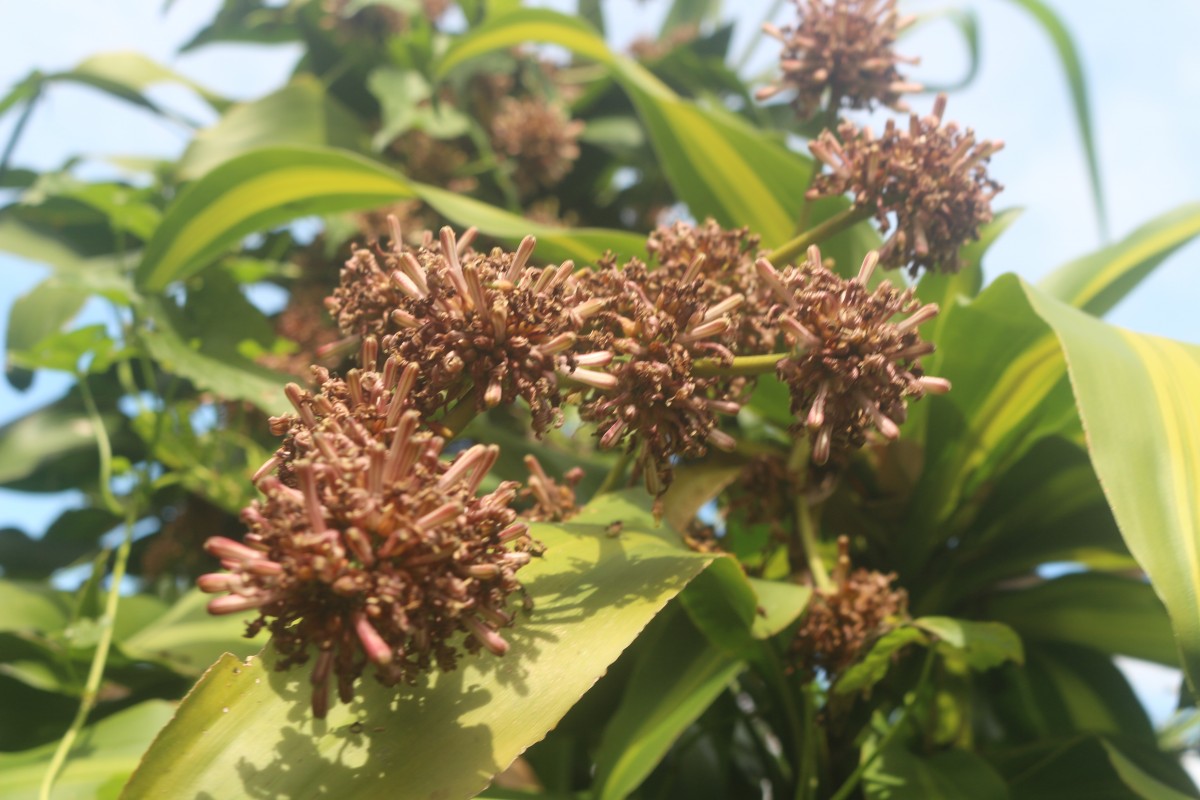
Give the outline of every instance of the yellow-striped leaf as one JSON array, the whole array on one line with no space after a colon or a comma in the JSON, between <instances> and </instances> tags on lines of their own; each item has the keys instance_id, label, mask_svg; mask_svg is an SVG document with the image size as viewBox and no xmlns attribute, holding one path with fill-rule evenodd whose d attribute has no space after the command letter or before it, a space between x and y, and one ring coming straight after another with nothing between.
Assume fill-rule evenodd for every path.
<instances>
[{"instance_id":1,"label":"yellow-striped leaf","mask_svg":"<svg viewBox=\"0 0 1200 800\"><path fill-rule=\"evenodd\" d=\"M280 225L302 216L373 207L407 198L422 198L458 225L475 225L485 234L512 241L531 233L539 237L538 258L594 258L609 249L629 255L642 249L645 240L631 234L597 229L568 230L532 223L483 203L411 181L387 167L351 153L327 148L303 147L273 147L246 153L222 164L185 189L167 210L162 222L147 245L136 276L139 288L159 292L171 283L193 275L249 233Z\"/></svg>"},{"instance_id":2,"label":"yellow-striped leaf","mask_svg":"<svg viewBox=\"0 0 1200 800\"><path fill-rule=\"evenodd\" d=\"M1067 361L1093 464L1129 549L1147 574L1170 615L1186 673L1194 688L1200 668L1200 508L1200 347L1119 329L1026 286L1031 305L1056 332Z\"/></svg>"},{"instance_id":3,"label":"yellow-striped leaf","mask_svg":"<svg viewBox=\"0 0 1200 800\"><path fill-rule=\"evenodd\" d=\"M1165 214L1140 227L1122 241L1063 265L1039 282L1039 288L1054 297L1097 316L1102 316L1128 294L1170 255L1200 234L1200 203L1191 203Z\"/></svg>"},{"instance_id":4,"label":"yellow-striped leaf","mask_svg":"<svg viewBox=\"0 0 1200 800\"><path fill-rule=\"evenodd\" d=\"M699 218L710 214L726 225L748 225L762 236L766 246L778 245L794 235L794 227L811 170L811 162L722 111L709 110L680 97L637 62L611 51L601 37L584 21L546 10L524 9L497 17L454 41L437 67L440 76L478 55L530 41L550 42L607 66L632 101L644 123L663 168L679 199Z\"/></svg>"}]
</instances>

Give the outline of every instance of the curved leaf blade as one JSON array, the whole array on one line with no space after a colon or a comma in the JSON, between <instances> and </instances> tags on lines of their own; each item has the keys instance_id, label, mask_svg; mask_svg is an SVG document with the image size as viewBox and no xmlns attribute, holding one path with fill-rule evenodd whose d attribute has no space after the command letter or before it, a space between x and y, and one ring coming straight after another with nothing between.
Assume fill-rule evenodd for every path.
<instances>
[{"instance_id":1,"label":"curved leaf blade","mask_svg":"<svg viewBox=\"0 0 1200 800\"><path fill-rule=\"evenodd\" d=\"M1108 225L1106 207L1100 175L1098 153L1093 133L1090 105L1082 62L1069 30L1058 15L1043 0L1009 0L1030 14L1045 31L1056 51L1067 81L1077 125L1083 146L1092 190L1092 197L1098 224L1103 236L1107 236Z\"/></svg>"},{"instance_id":2,"label":"curved leaf blade","mask_svg":"<svg viewBox=\"0 0 1200 800\"><path fill-rule=\"evenodd\" d=\"M456 672L437 674L400 696L368 679L362 682L358 702L333 708L324 723L309 718L306 675L274 672L271 649L243 663L228 655L209 670L150 749L125 792L125 798L151 798L208 793L215 797L248 796L268 785L277 794L370 798L465 798L480 792L494 775L549 731L674 595L715 559L684 548L675 532L656 526L640 492L603 495L567 525L536 525L533 534L547 545L546 555L526 568L521 576L537 608L506 636L511 649L504 659L466 658ZM614 519L625 523L617 538L604 532Z\"/></svg>"},{"instance_id":3,"label":"curved leaf blade","mask_svg":"<svg viewBox=\"0 0 1200 800\"><path fill-rule=\"evenodd\" d=\"M1195 412L1200 400L1200 347L1118 329L1025 285L1032 306L1053 329L1062 345L1085 430L1093 463L1128 548L1148 575L1170 616L1186 674L1193 688L1200 673L1200 582L1200 505L1195 488L1200 485L1200 421Z\"/></svg>"},{"instance_id":4,"label":"curved leaf blade","mask_svg":"<svg viewBox=\"0 0 1200 800\"><path fill-rule=\"evenodd\" d=\"M1039 288L1055 298L1097 316L1102 316L1124 298L1174 252L1200 235L1200 203L1192 203L1173 210L1140 227L1122 241L1062 265L1039 282Z\"/></svg>"}]
</instances>

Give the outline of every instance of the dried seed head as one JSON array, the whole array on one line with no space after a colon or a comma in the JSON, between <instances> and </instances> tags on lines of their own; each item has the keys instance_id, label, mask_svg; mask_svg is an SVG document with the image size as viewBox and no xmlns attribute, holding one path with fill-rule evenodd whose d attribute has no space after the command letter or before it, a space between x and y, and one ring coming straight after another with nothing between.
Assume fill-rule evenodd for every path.
<instances>
[{"instance_id":1,"label":"dried seed head","mask_svg":"<svg viewBox=\"0 0 1200 800\"><path fill-rule=\"evenodd\" d=\"M216 536L205 544L228 571L201 577L202 590L223 594L209 603L211 613L259 612L248 628L248 636L268 628L283 670L316 657L312 675L314 716L323 717L328 708L328 678L335 676L339 697L346 703L369 661L383 685L411 682L424 670L455 668L460 646L473 654L484 648L499 654L506 646L496 630L512 621L504 612L507 596L521 588L515 574L535 548L511 506L518 484L506 482L489 494L477 496L478 487L497 456L496 448L478 445L459 454L451 463L440 461L443 439L416 430L417 412L402 406L398 413L389 413L387 401L396 393L378 390L381 374L372 372L338 383L356 402L337 397L328 379L318 395L290 392L309 414L297 414L290 438L294 449L285 464L287 481L270 474L257 481L263 496L242 513L249 530L244 544Z\"/></svg>"},{"instance_id":2,"label":"dried seed head","mask_svg":"<svg viewBox=\"0 0 1200 800\"><path fill-rule=\"evenodd\" d=\"M578 140L585 127L583 121L570 119L565 106L533 97L520 98L504 97L500 101L496 112L491 121L491 133L493 145L497 151L516 160L516 168L513 177L521 194L528 196L557 185L572 168L580 153Z\"/></svg>"},{"instance_id":3,"label":"dried seed head","mask_svg":"<svg viewBox=\"0 0 1200 800\"><path fill-rule=\"evenodd\" d=\"M522 518L532 521L562 522L569 519L579 512L575 489L584 476L583 469L575 467L567 471L560 483L549 477L535 456L527 455L524 460L531 477L518 496L531 503L530 507L521 513Z\"/></svg>"},{"instance_id":4,"label":"dried seed head","mask_svg":"<svg viewBox=\"0 0 1200 800\"><path fill-rule=\"evenodd\" d=\"M467 236L459 239L445 227L437 244L430 241L415 250L358 251L344 269L342 285L331 299L331 309L348 335L383 334L382 347L402 364L417 366L421 379L413 391L413 404L427 418L457 401L472 386L479 410L524 399L532 409L534 429L540 434L561 421L561 397L556 374L574 369L578 352L584 360L603 361L603 354L576 349L576 332L583 322L576 308L587 299L570 277L574 265L534 267L528 263L534 247L534 237L527 237L513 253L496 248L486 255L469 248Z\"/></svg>"},{"instance_id":5,"label":"dried seed head","mask_svg":"<svg viewBox=\"0 0 1200 800\"><path fill-rule=\"evenodd\" d=\"M893 49L897 34L914 20L898 16L895 0L794 0L799 20L795 27L764 26L764 31L784 44L780 57L781 75L776 83L758 91L758 99L764 100L782 92L796 92L792 104L800 118L808 120L822 108L872 109L877 102L900 111L908 110L900 98L902 94L921 90L921 86L907 81L897 70L898 63L916 64L920 60L897 55Z\"/></svg>"},{"instance_id":6,"label":"dried seed head","mask_svg":"<svg viewBox=\"0 0 1200 800\"><path fill-rule=\"evenodd\" d=\"M635 259L620 267L610 264L579 278L593 298L605 300L604 308L591 318L584 337L595 347L605 346L624 358L608 367L607 385L593 384L580 409L582 419L596 423L600 446L608 449L625 443L630 449L640 447L635 469L643 475L648 490L656 496L664 493L672 478L671 462L677 457L703 457L709 443L728 448L732 439L718 429L718 413L736 413L744 379L695 377L693 367L696 358L711 358L730 363L738 328L733 319L737 304L720 309L707 303L702 277L652 278L643 263Z\"/></svg>"},{"instance_id":7,"label":"dried seed head","mask_svg":"<svg viewBox=\"0 0 1200 800\"><path fill-rule=\"evenodd\" d=\"M700 295L711 310L738 294L742 299L738 313L731 318L736 324L735 349L740 356L773 352L778 338L778 328L771 320L768 312L773 302L768 288L761 283L754 265L759 238L746 228L726 230L709 218L702 226L679 221L670 226L661 226L649 235L646 250L659 262L659 267L648 274L646 292L651 298L658 294L664 281L682 279L696 267L697 259L702 258L697 271L701 280Z\"/></svg>"},{"instance_id":8,"label":"dried seed head","mask_svg":"<svg viewBox=\"0 0 1200 800\"><path fill-rule=\"evenodd\" d=\"M910 289L901 291L885 281L873 291L866 289L875 255L869 253L858 276L847 281L824 267L817 247L811 247L805 265L779 273L763 258L757 264L783 303L778 308L781 327L794 342L793 354L779 362L778 376L789 385L797 427L807 428L813 441L812 461L819 465L827 463L832 452L843 452L862 446L871 427L894 440L907 413L906 400L950 388L948 382L925 377L917 358L934 350L917 333L918 324L937 313L936 305L921 306ZM892 321L899 314L911 315L905 320Z\"/></svg>"},{"instance_id":9,"label":"dried seed head","mask_svg":"<svg viewBox=\"0 0 1200 800\"><path fill-rule=\"evenodd\" d=\"M977 141L972 130L961 131L954 122L942 124L945 95L939 96L932 114L924 117L912 116L906 129L889 120L879 139L868 129L859 129L849 122L841 123L837 137L827 130L809 146L815 156L831 169L816 178L808 198L850 194L857 206L871 208L884 234L896 226L879 252L884 268L906 267L914 277L920 269L956 272L961 268L960 246L979 238L979 227L992 219L991 201L1003 186L988 177L987 166L991 156L1004 146L1000 141Z\"/></svg>"},{"instance_id":10,"label":"dried seed head","mask_svg":"<svg viewBox=\"0 0 1200 800\"><path fill-rule=\"evenodd\" d=\"M858 568L845 577L830 591L817 591L807 609L805 617L793 640L791 651L794 667L810 677L819 669L833 680L865 654L871 644L907 615L907 594L904 589L891 586L897 576Z\"/></svg>"}]
</instances>

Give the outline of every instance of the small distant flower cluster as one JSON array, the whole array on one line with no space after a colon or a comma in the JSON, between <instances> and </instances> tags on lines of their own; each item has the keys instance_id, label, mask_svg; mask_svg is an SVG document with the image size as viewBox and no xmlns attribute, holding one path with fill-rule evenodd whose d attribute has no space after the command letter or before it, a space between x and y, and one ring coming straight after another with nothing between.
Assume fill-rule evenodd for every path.
<instances>
[{"instance_id":1,"label":"small distant flower cluster","mask_svg":"<svg viewBox=\"0 0 1200 800\"><path fill-rule=\"evenodd\" d=\"M777 83L759 90L757 99L764 100L783 92L794 92L792 103L799 117L805 119L812 117L823 107L856 109L871 108L877 103L902 111L907 109L901 99L902 94L921 90L921 85L905 80L896 67L902 63L915 64L919 60L898 55L893 49L897 35L912 22L912 18L899 18L895 0L794 0L799 18L796 26L779 28L770 24L764 26L764 31L784 45L780 58L781 75Z\"/></svg>"},{"instance_id":2,"label":"small distant flower cluster","mask_svg":"<svg viewBox=\"0 0 1200 800\"><path fill-rule=\"evenodd\" d=\"M992 220L991 201L1002 187L987 174L990 157L1004 147L1001 141L976 141L972 130L961 131L955 123L941 124L947 98L940 94L929 116L912 115L906 129L889 120L880 138L845 121L838 129L838 137L827 131L809 145L814 156L831 169L817 177L807 197L812 198L850 194L856 206L871 209L884 234L892 228L890 217L895 217L895 230L880 249L880 260L887 268L906 267L915 276L920 269L956 272L961 268L960 245L978 239L980 226Z\"/></svg>"},{"instance_id":3,"label":"small distant flower cluster","mask_svg":"<svg viewBox=\"0 0 1200 800\"><path fill-rule=\"evenodd\" d=\"M500 153L514 159L515 167L513 178L522 194L528 196L557 185L573 167L580 154L578 140L585 127L583 121L570 119L566 106L534 97L516 98L504 97L490 123L493 145Z\"/></svg>"},{"instance_id":4,"label":"small distant flower cluster","mask_svg":"<svg viewBox=\"0 0 1200 800\"><path fill-rule=\"evenodd\" d=\"M847 539L839 539L840 557L833 578L834 586L827 590L816 590L790 648L793 664L798 671L810 677L820 670L833 680L860 659L877 639L907 617L907 591L892 586L897 576L859 568L851 571L847 554Z\"/></svg>"},{"instance_id":5,"label":"small distant flower cluster","mask_svg":"<svg viewBox=\"0 0 1200 800\"><path fill-rule=\"evenodd\" d=\"M475 445L448 461L441 460L444 439L420 429L420 414L409 405L418 367L389 358L377 372L375 339L363 343L362 369L351 370L343 380L318 369L318 390L310 393L293 384L287 389L296 413L271 419L272 430L285 438L282 446L254 477L263 496L241 514L249 530L241 543L221 536L209 539L205 547L227 570L199 578L202 590L223 595L209 602L211 613L222 614L258 610L247 635L268 628L282 669L311 661L312 707L315 717L324 717L330 705L329 688L331 677L342 702L352 701L355 683L369 664L386 687L413 681L423 670L455 668L460 645L473 654L484 649L501 656L509 647L498 630L513 623L505 600L521 587L515 573L537 553L526 526L511 508L519 486L507 481L488 494L477 494L499 451L493 446Z\"/></svg>"}]
</instances>

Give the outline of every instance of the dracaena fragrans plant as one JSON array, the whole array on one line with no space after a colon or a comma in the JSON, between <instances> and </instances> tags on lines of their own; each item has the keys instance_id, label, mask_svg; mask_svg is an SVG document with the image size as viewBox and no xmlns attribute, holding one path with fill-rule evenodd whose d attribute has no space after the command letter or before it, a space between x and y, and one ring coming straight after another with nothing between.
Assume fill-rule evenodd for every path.
<instances>
[{"instance_id":1,"label":"dracaena fragrans plant","mask_svg":"<svg viewBox=\"0 0 1200 800\"><path fill-rule=\"evenodd\" d=\"M1195 208L1174 213L1033 286L1008 274L983 287L981 259L1015 213L1001 209L1002 146L949 117L947 96L924 91L897 37L918 22L891 0L798 0L761 28L769 75L740 74L704 11L678 3L661 35L616 53L596 30L604 12L581 3L580 19L548 10L299 1L287 4L229 2L191 46L229 39L292 40L305 54L288 86L240 106L205 92L220 118L175 163L128 184L48 175L0 211L0 226L62 274L83 269L67 252L87 253L87 289L53 280L23 300L13 319L49 318L35 336L9 329L10 382L39 367L72 370L76 387L62 400L0 431L0 448L28 446L27 430L71 430L5 484L27 489L83 486L95 507L68 513L47 536L0 549L1 595L19 618L2 632L0 696L43 719L31 734L1 723L0 753L0 790L50 797L122 791L124 797L765 797L826 798L1196 796L1179 758L1190 716L1157 733L1113 657L1120 654L1182 668L1189 693L1200 663L1195 502L1200 440L1189 414L1200 382L1200 351L1111 327L1097 318L1200 227ZM116 308L116 328L69 328L61 310L93 290ZM147 105L125 57L90 64L91 83ZM245 296L266 283L287 300L268 312ZM37 72L11 103L31 109L47 77ZM61 568L90 564L78 590ZM295 130L294 119L325 119L320 132ZM319 234L290 222L318 214Z\"/></svg>"}]
</instances>

